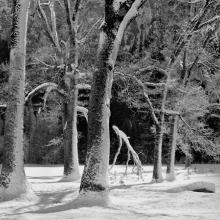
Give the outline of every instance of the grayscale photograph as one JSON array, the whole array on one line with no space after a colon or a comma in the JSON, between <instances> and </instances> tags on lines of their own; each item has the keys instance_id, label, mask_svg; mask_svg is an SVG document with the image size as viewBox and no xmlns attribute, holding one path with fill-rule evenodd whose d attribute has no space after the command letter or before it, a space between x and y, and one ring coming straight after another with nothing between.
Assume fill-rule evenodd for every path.
<instances>
[{"instance_id":1,"label":"grayscale photograph","mask_svg":"<svg viewBox=\"0 0 220 220\"><path fill-rule=\"evenodd\" d=\"M0 0L0 220L220 220L220 0Z\"/></svg>"}]
</instances>

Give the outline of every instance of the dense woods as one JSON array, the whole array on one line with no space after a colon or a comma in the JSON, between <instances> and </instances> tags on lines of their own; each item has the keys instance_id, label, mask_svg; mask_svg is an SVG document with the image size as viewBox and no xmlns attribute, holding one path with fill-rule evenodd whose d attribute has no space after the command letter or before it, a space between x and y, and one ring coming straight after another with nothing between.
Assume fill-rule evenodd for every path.
<instances>
[{"instance_id":1,"label":"dense woods","mask_svg":"<svg viewBox=\"0 0 220 220\"><path fill-rule=\"evenodd\" d=\"M80 189L81 194L91 191L106 191L108 187L108 175L109 163L136 165L137 174L141 176L141 164L153 164L152 182L163 182L161 166L167 164L167 180L175 180L174 163L184 163L187 168L192 162L203 163L219 163L220 149L220 5L218 0L175 1L171 0L134 0L130 1L110 0L103 1L99 0L44 0L30 1L30 7L26 0L12 1L0 0L0 161L3 165L0 178L0 190L10 184L17 184L7 179L11 172L16 173L18 167L23 171L23 163L50 164L64 164L64 172L63 181L72 181L80 179L79 164L85 164ZM25 175L18 179L25 182Z\"/></svg>"}]
</instances>

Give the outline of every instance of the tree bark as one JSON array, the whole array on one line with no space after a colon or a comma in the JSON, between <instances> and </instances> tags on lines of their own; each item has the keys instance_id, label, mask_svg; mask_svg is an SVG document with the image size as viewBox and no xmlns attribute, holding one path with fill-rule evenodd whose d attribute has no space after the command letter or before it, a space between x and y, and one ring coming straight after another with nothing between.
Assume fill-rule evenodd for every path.
<instances>
[{"instance_id":1,"label":"tree bark","mask_svg":"<svg viewBox=\"0 0 220 220\"><path fill-rule=\"evenodd\" d=\"M34 140L35 132L37 125L37 118L34 113L34 108L31 100L29 100L26 107L25 106L26 116L28 118L28 122L29 128L28 126L27 130L28 146L26 160L27 163L35 163L36 161L36 150L34 146Z\"/></svg>"},{"instance_id":2,"label":"tree bark","mask_svg":"<svg viewBox=\"0 0 220 220\"><path fill-rule=\"evenodd\" d=\"M162 128L163 130L162 124L160 121L159 127L156 127L155 144L154 152L153 169L153 173L152 182L161 182L163 181L162 170L162 149L163 135ZM164 118L164 113L161 113L162 115L161 117L163 122ZM163 116L163 119L162 117Z\"/></svg>"},{"instance_id":3,"label":"tree bark","mask_svg":"<svg viewBox=\"0 0 220 220\"><path fill-rule=\"evenodd\" d=\"M16 197L23 193L27 192L27 184L24 170L23 139L23 124L24 104L25 72L26 44L27 21L28 19L28 13L29 5L30 1L26 0L14 0L13 15L13 25L11 37L10 65L10 93L7 105L6 116L6 121L4 143L3 160L1 173L0 178L0 200L8 200Z\"/></svg>"},{"instance_id":4,"label":"tree bark","mask_svg":"<svg viewBox=\"0 0 220 220\"><path fill-rule=\"evenodd\" d=\"M67 181L71 181L78 180L80 177L79 169L78 152L78 146L77 141L78 143L77 128L77 104L78 94L77 83L73 70L70 76L69 74L70 84L70 88L68 102L64 104L65 119L64 136L64 176L63 180Z\"/></svg>"},{"instance_id":5,"label":"tree bark","mask_svg":"<svg viewBox=\"0 0 220 220\"><path fill-rule=\"evenodd\" d=\"M177 132L178 127L179 117L177 114L174 118L172 128L172 143L169 148L168 157L168 161L166 175L166 180L171 181L175 180L175 172L174 168L175 162L175 156L176 146L178 131Z\"/></svg>"},{"instance_id":6,"label":"tree bark","mask_svg":"<svg viewBox=\"0 0 220 220\"><path fill-rule=\"evenodd\" d=\"M80 0L75 2L74 12L72 16L70 9L70 4L69 0L65 0L64 2L66 10L66 18L68 26L69 32L69 39L71 48L75 46L74 63L74 68L72 69L69 58L70 54L68 51L68 57L66 57L67 61L67 65L66 68L70 68L72 72L66 72L64 79L65 85L69 95L69 99L67 104L65 104L66 108L66 120L67 126L64 132L64 176L63 181L72 181L80 179L79 165L78 154L78 146L77 123L77 113L78 91L77 85L78 83L78 70L79 50L79 46L77 41L78 33L78 26L79 12ZM73 20L70 18L73 17Z\"/></svg>"},{"instance_id":7,"label":"tree bark","mask_svg":"<svg viewBox=\"0 0 220 220\"><path fill-rule=\"evenodd\" d=\"M105 21L102 26L99 43L97 69L94 74L89 106L88 121L88 132L87 155L86 162L81 182L80 191L80 196L84 196L88 199L89 192L97 193L101 193L100 199L107 201L103 198L103 194L107 193L109 183L108 178L109 154L110 149L109 130L110 105L112 81L113 81L113 71L119 48L124 31L130 21L137 15L138 9L142 5L142 0L130 1L119 1L105 0ZM93 203L96 202L92 200Z\"/></svg>"}]
</instances>

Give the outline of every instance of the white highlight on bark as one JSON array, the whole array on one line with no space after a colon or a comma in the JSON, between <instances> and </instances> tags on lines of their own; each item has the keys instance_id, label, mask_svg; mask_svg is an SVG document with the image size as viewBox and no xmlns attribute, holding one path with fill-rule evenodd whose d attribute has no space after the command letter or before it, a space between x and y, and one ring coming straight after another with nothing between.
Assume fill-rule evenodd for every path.
<instances>
[{"instance_id":1,"label":"white highlight on bark","mask_svg":"<svg viewBox=\"0 0 220 220\"><path fill-rule=\"evenodd\" d=\"M84 107L80 106L77 106L77 111L81 113L82 113L82 114L86 119L88 122L88 109Z\"/></svg>"},{"instance_id":2,"label":"white highlight on bark","mask_svg":"<svg viewBox=\"0 0 220 220\"><path fill-rule=\"evenodd\" d=\"M106 34L102 31L101 31L99 39L98 51L98 55L102 49L104 44L106 40ZM101 25L104 25L104 21L103 24Z\"/></svg>"},{"instance_id":3,"label":"white highlight on bark","mask_svg":"<svg viewBox=\"0 0 220 220\"><path fill-rule=\"evenodd\" d=\"M30 92L28 94L25 98L25 102L27 102L29 99L30 98L38 91L42 89L45 89L49 87L57 88L58 87L57 84L48 82L46 83L44 83L40 85L35 88Z\"/></svg>"},{"instance_id":4,"label":"white highlight on bark","mask_svg":"<svg viewBox=\"0 0 220 220\"><path fill-rule=\"evenodd\" d=\"M77 89L80 89L78 90L82 89L86 89L90 90L91 88L92 87L88 84L87 84L81 83L83 84L77 84Z\"/></svg>"},{"instance_id":5,"label":"white highlight on bark","mask_svg":"<svg viewBox=\"0 0 220 220\"><path fill-rule=\"evenodd\" d=\"M130 21L138 15L138 10L141 5L143 1L144 0L136 0L132 5L131 7L125 16L119 27L114 44L114 48L111 56L114 63L115 63L117 56L120 44L125 30ZM124 1L125 0L115 0L114 3L118 7L117 5Z\"/></svg>"}]
</instances>

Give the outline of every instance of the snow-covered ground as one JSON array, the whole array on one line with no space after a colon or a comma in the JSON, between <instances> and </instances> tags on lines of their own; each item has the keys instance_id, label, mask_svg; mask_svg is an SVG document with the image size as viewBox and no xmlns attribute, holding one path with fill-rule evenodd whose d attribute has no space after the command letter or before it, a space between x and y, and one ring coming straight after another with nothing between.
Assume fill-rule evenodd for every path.
<instances>
[{"instance_id":1,"label":"snow-covered ground","mask_svg":"<svg viewBox=\"0 0 220 220\"><path fill-rule=\"evenodd\" d=\"M25 168L28 179L37 196L36 198L29 198L27 197L5 202L0 202L0 219L33 220L61 220L65 219L88 220L143 220L163 220L167 219L180 220L192 220L196 219L203 220L220 220L220 165L192 165L192 172L188 175L181 165L177 167L177 180L173 182L154 183L150 183L152 175L152 166L144 166L144 172L143 179L138 179L137 175L131 174L132 167L129 167L130 174L126 177L123 177L125 166L117 166L112 172L110 179L111 184L110 195L112 203L109 207L99 207L93 206L87 207L77 204L74 200L77 196L80 182L59 182L62 176L63 169L62 166L34 166L32 165ZM216 193L206 193L185 191L176 193L172 193L168 190L194 181L206 181L215 183L216 187Z\"/></svg>"}]
</instances>

